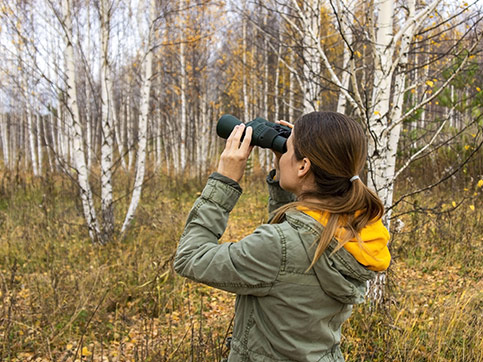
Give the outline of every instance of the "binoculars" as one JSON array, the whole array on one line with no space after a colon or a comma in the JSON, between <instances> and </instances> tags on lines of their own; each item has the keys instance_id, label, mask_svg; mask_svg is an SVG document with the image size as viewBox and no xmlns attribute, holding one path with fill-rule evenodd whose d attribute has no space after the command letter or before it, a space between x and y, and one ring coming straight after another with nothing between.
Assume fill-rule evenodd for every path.
<instances>
[{"instance_id":1,"label":"binoculars","mask_svg":"<svg viewBox=\"0 0 483 362\"><path fill-rule=\"evenodd\" d=\"M268 148L280 153L284 153L287 151L286 142L291 133L291 128L268 121L260 117L246 123L246 127L252 127L253 131L252 136L251 145L258 146L262 148ZM218 121L216 129L218 136L227 139L236 125L243 123L238 118L228 114L224 114Z\"/></svg>"}]
</instances>

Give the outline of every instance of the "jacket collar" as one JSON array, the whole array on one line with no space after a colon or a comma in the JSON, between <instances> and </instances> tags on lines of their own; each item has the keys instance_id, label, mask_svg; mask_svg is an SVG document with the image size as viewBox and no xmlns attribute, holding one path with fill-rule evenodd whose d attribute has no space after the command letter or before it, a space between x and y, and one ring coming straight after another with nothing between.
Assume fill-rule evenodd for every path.
<instances>
[{"instance_id":1,"label":"jacket collar","mask_svg":"<svg viewBox=\"0 0 483 362\"><path fill-rule=\"evenodd\" d=\"M366 282L374 278L375 272L367 269L362 265L347 251L343 247L334 253L332 253L337 246L337 241L333 239L326 250L313 267L315 273L321 287L325 292L333 298L347 304L352 304L361 303L364 299L366 287ZM315 253L315 243L320 237L323 227L320 223L308 215L298 210L291 209L286 212L286 220L291 226L297 230L306 253L311 261Z\"/></svg>"}]
</instances>

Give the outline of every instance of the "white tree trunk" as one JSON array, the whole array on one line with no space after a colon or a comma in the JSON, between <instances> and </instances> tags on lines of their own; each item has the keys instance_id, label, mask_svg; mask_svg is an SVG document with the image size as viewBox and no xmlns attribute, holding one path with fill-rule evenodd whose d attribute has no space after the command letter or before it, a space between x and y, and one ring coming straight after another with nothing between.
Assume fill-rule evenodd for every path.
<instances>
[{"instance_id":1,"label":"white tree trunk","mask_svg":"<svg viewBox=\"0 0 483 362\"><path fill-rule=\"evenodd\" d=\"M320 55L317 50L320 42L320 26L321 4L319 0L308 0L303 2L302 22L305 30L302 37L303 57L304 61L303 66L304 83L303 102L304 113L306 113L317 110L319 105L321 69L321 62Z\"/></svg>"},{"instance_id":2,"label":"white tree trunk","mask_svg":"<svg viewBox=\"0 0 483 362\"><path fill-rule=\"evenodd\" d=\"M205 174L207 170L208 160L208 155L210 139L209 125L208 104L208 93L206 90L201 96L201 108L200 121L201 123L200 128L200 132L198 140L199 147L200 163L200 170L201 176Z\"/></svg>"},{"instance_id":3,"label":"white tree trunk","mask_svg":"<svg viewBox=\"0 0 483 362\"><path fill-rule=\"evenodd\" d=\"M29 136L29 145L28 149L30 150L30 157L32 165L32 168L34 176L39 176L38 170L37 157L36 139L34 131L34 123L33 118L35 117L32 113L30 109L28 107L30 106L27 106L27 129Z\"/></svg>"},{"instance_id":4,"label":"white tree trunk","mask_svg":"<svg viewBox=\"0 0 483 362\"><path fill-rule=\"evenodd\" d=\"M130 104L131 100L128 94L126 101L127 104L125 116L126 120L125 119L126 125L126 136L127 156L128 170L132 170L134 163L135 158L134 154L133 145L134 141L133 140L133 131L134 123L132 119L131 107Z\"/></svg>"},{"instance_id":5,"label":"white tree trunk","mask_svg":"<svg viewBox=\"0 0 483 362\"><path fill-rule=\"evenodd\" d=\"M368 149L369 157L371 163L370 172L368 179L369 186L376 190L386 206L387 190L383 187L388 183L390 175L386 172L388 160L386 156L388 148L388 121L390 105L390 96L392 80L392 50L390 46L393 39L393 28L394 6L393 0L381 0L377 3L379 14L377 20L377 28L375 45L373 50L375 55L375 67L372 100L372 112L369 121L369 131L373 137L369 137Z\"/></svg>"},{"instance_id":6,"label":"white tree trunk","mask_svg":"<svg viewBox=\"0 0 483 362\"><path fill-rule=\"evenodd\" d=\"M64 52L66 72L65 73L67 89L66 95L67 99L69 129L72 129L74 166L78 179L78 184L85 217L91 239L96 242L100 241L100 230L94 206L91 189L88 179L88 173L83 144L82 130L81 126L77 99L76 84L76 65L72 37L72 29L71 6L70 0L62 0L63 14L63 20L64 36L66 44Z\"/></svg>"},{"instance_id":7,"label":"white tree trunk","mask_svg":"<svg viewBox=\"0 0 483 362\"><path fill-rule=\"evenodd\" d=\"M48 126L51 124L52 119L52 115L51 113L46 117L49 117L43 120L43 141L45 145L45 150L49 167L49 171L53 173L55 166L55 161L52 159L56 156L52 156L52 150L54 149L53 145L49 144L50 139L49 136L51 127Z\"/></svg>"},{"instance_id":8,"label":"white tree trunk","mask_svg":"<svg viewBox=\"0 0 483 362\"><path fill-rule=\"evenodd\" d=\"M244 113L243 122L247 123L250 119L249 110L249 104L248 87L247 82L248 84L248 79L247 72L248 74L247 57L247 28L246 21L242 19L242 50L243 72L242 83L243 101Z\"/></svg>"},{"instance_id":9,"label":"white tree trunk","mask_svg":"<svg viewBox=\"0 0 483 362\"><path fill-rule=\"evenodd\" d=\"M86 145L86 151L87 167L90 173L92 167L93 156L92 139L92 123L91 100L92 99L91 84L87 80L85 88L86 104L85 115ZM86 40L87 38L86 60L86 78L90 77L89 73L91 65L91 56L93 52L92 48L91 21L90 6L88 5L86 10L87 12L87 33Z\"/></svg>"},{"instance_id":10,"label":"white tree trunk","mask_svg":"<svg viewBox=\"0 0 483 362\"><path fill-rule=\"evenodd\" d=\"M141 90L141 99L139 119L138 144L136 159L136 174L132 197L124 222L121 229L121 233L125 232L134 216L139 203L144 179L146 156L147 132L149 109L150 93L152 81L152 72L153 54L152 43L154 39L155 2L155 0L149 0L149 29L145 43L146 54L142 64L143 74Z\"/></svg>"},{"instance_id":11,"label":"white tree trunk","mask_svg":"<svg viewBox=\"0 0 483 362\"><path fill-rule=\"evenodd\" d=\"M274 121L278 121L280 116L280 108L279 93L280 71L282 39L282 33L283 32L279 31L279 35L276 55L277 55L275 68L274 91Z\"/></svg>"},{"instance_id":12,"label":"white tree trunk","mask_svg":"<svg viewBox=\"0 0 483 362\"><path fill-rule=\"evenodd\" d=\"M337 10L340 15L340 27L339 31L343 38L343 60L341 82L341 86L347 91L349 90L350 78L351 74L350 70L351 52L350 45L351 47L353 37L351 23L353 18L354 4L353 0L346 1L342 0L337 2ZM346 113L347 103L345 92L339 92L337 108L337 112L344 114Z\"/></svg>"},{"instance_id":13,"label":"white tree trunk","mask_svg":"<svg viewBox=\"0 0 483 362\"><path fill-rule=\"evenodd\" d=\"M109 54L110 28L110 5L109 0L101 0L99 4L100 10L100 21L101 27L100 32L101 54L101 67L100 71L101 83L102 124L101 143L101 206L103 223L102 226L102 242L108 242L114 233L114 216L112 175L113 157L114 121L114 109L112 95L112 84Z\"/></svg>"},{"instance_id":14,"label":"white tree trunk","mask_svg":"<svg viewBox=\"0 0 483 362\"><path fill-rule=\"evenodd\" d=\"M6 115L2 113L1 115L0 122L0 129L2 146L3 156L3 163L6 168L9 169L10 167L9 139L8 124L8 119Z\"/></svg>"},{"instance_id":15,"label":"white tree trunk","mask_svg":"<svg viewBox=\"0 0 483 362\"><path fill-rule=\"evenodd\" d=\"M184 39L182 39L182 33L183 29L180 29L180 45L179 50L180 72L180 109L181 113L180 118L180 163L180 170L183 174L185 171L187 163L187 112L186 89L187 76L186 73L186 61L185 46ZM183 0L180 3L180 11L182 11L182 5L185 1Z\"/></svg>"},{"instance_id":16,"label":"white tree trunk","mask_svg":"<svg viewBox=\"0 0 483 362\"><path fill-rule=\"evenodd\" d=\"M289 117L288 121L292 123L295 122L294 115L295 101L294 103L295 87L295 77L294 72L290 70L289 73L289 94L288 111ZM294 64L295 60L295 56L294 51L292 48L290 51L290 65Z\"/></svg>"},{"instance_id":17,"label":"white tree trunk","mask_svg":"<svg viewBox=\"0 0 483 362\"><path fill-rule=\"evenodd\" d=\"M42 165L43 161L42 142L42 119L41 115L37 114L36 117L36 134L37 138L36 142L37 146L37 152L38 160L37 158L38 164L38 175L41 176L42 174Z\"/></svg>"}]
</instances>

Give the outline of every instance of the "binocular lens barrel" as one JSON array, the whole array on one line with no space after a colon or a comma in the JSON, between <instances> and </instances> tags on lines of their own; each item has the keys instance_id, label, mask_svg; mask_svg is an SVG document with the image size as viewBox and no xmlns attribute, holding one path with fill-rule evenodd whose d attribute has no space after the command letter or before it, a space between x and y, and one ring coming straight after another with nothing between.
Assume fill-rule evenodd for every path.
<instances>
[{"instance_id":1,"label":"binocular lens barrel","mask_svg":"<svg viewBox=\"0 0 483 362\"><path fill-rule=\"evenodd\" d=\"M247 127L252 127L253 131L251 144L264 148L269 148L277 152L283 153L286 152L286 142L291 132L290 128L273 123L259 117L251 121L246 124ZM238 118L228 114L224 114L218 121L216 130L219 137L227 139L236 125L243 123Z\"/></svg>"},{"instance_id":2,"label":"binocular lens barrel","mask_svg":"<svg viewBox=\"0 0 483 362\"><path fill-rule=\"evenodd\" d=\"M235 126L236 126L242 123L240 120L233 116L228 114L224 114L218 121L216 130L219 137L226 139L228 138Z\"/></svg>"}]
</instances>

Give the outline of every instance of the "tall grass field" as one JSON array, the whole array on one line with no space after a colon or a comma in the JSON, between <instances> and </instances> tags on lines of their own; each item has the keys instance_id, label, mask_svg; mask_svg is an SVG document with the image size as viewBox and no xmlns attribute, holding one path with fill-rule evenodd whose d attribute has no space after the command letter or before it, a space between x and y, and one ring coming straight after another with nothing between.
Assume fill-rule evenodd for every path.
<instances>
[{"instance_id":1,"label":"tall grass field","mask_svg":"<svg viewBox=\"0 0 483 362\"><path fill-rule=\"evenodd\" d=\"M51 175L47 178L33 178L28 174L1 172L0 177L0 361L219 361L227 356L226 337L230 335L234 306L234 295L189 281L175 274L172 267L172 260L189 209L202 188L204 181L177 182L160 174L151 176L143 189L143 197L133 226L128 233L104 246L91 244L85 227L75 185L65 177ZM377 305L370 302L355 307L353 314L343 327L342 349L347 361L483 361L483 226L482 220L483 180L467 177L456 188L445 185L406 199L393 210L391 249L393 260L387 274L384 301ZM235 241L250 233L261 223L267 221L267 193L262 174L245 176L242 185L245 191L230 218L230 222L222 241ZM130 200L120 197L116 211L119 224ZM121 179L116 182L118 195L128 194L129 183ZM413 185L399 184L397 193L402 194Z\"/></svg>"}]
</instances>

